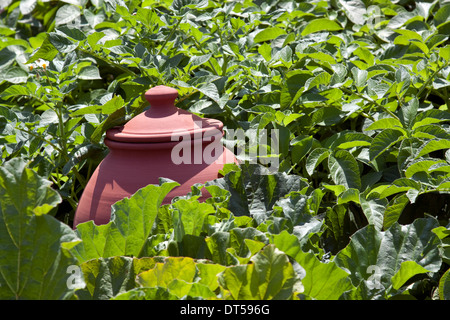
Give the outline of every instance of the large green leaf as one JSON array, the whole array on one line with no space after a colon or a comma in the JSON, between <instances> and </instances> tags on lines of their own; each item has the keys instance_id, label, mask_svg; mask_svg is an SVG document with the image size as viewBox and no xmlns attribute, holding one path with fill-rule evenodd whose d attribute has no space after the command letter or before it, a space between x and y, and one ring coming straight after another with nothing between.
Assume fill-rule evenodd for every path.
<instances>
[{"instance_id":1,"label":"large green leaf","mask_svg":"<svg viewBox=\"0 0 450 320\"><path fill-rule=\"evenodd\" d=\"M343 185L347 188L361 189L361 181L360 172L358 164L355 159L351 153L345 150L339 150L330 156L328 160L328 165L331 176L334 182L338 185Z\"/></svg>"},{"instance_id":2,"label":"large green leaf","mask_svg":"<svg viewBox=\"0 0 450 320\"><path fill-rule=\"evenodd\" d=\"M251 259L253 263L244 265L233 266L225 269L219 276L219 281L222 287L230 292L232 298L236 300L267 300L290 299L296 293L302 290L301 284L295 271L286 254L277 249L274 245L268 245Z\"/></svg>"},{"instance_id":3,"label":"large green leaf","mask_svg":"<svg viewBox=\"0 0 450 320\"><path fill-rule=\"evenodd\" d=\"M440 225L434 218L416 219L411 225L401 225L395 222L387 231L379 231L373 225L369 225L358 231L353 235L348 246L337 254L334 260L338 266L349 272L352 282L355 286L359 285L362 280L373 284L375 289L382 289L386 291L393 286L392 278L400 269L403 262L408 261L413 261L430 272L438 272L442 262L439 251L440 240L432 230Z\"/></svg>"},{"instance_id":4,"label":"large green leaf","mask_svg":"<svg viewBox=\"0 0 450 320\"><path fill-rule=\"evenodd\" d=\"M274 39L281 35L286 34L286 32L284 29L277 27L270 27L268 28L261 30L263 31L258 32L254 38L254 40L256 43L260 42L269 41Z\"/></svg>"},{"instance_id":5,"label":"large green leaf","mask_svg":"<svg viewBox=\"0 0 450 320\"><path fill-rule=\"evenodd\" d=\"M309 175L312 175L319 164L329 156L331 152L328 149L324 148L316 148L308 155L305 168Z\"/></svg>"},{"instance_id":6,"label":"large green leaf","mask_svg":"<svg viewBox=\"0 0 450 320\"><path fill-rule=\"evenodd\" d=\"M433 139L423 144L416 156L416 158L418 158L428 154L435 151L440 150L446 149L450 149L450 140L444 139Z\"/></svg>"},{"instance_id":7,"label":"large green leaf","mask_svg":"<svg viewBox=\"0 0 450 320\"><path fill-rule=\"evenodd\" d=\"M419 105L419 101L415 98L408 103L402 106L400 110L400 118L405 128L411 129L416 119L416 118L418 111Z\"/></svg>"},{"instance_id":8,"label":"large green leaf","mask_svg":"<svg viewBox=\"0 0 450 320\"><path fill-rule=\"evenodd\" d=\"M358 227L358 222L353 215L351 211L347 209L345 205L338 204L331 208L327 210L324 223L326 227L324 234L324 248L329 251L335 254L342 249L348 244L350 236L357 231Z\"/></svg>"},{"instance_id":9,"label":"large green leaf","mask_svg":"<svg viewBox=\"0 0 450 320\"><path fill-rule=\"evenodd\" d=\"M365 129L366 131L373 130L377 130L391 128L397 129L399 128L403 128L401 121L396 118L387 117L389 118L384 118L376 120L376 121L371 124L366 128Z\"/></svg>"},{"instance_id":10,"label":"large green leaf","mask_svg":"<svg viewBox=\"0 0 450 320\"><path fill-rule=\"evenodd\" d=\"M323 146L332 150L337 148L346 149L350 149L355 147L359 147L370 146L372 139L371 137L363 133L356 132L350 131L342 131L325 140Z\"/></svg>"},{"instance_id":11,"label":"large green leaf","mask_svg":"<svg viewBox=\"0 0 450 320\"><path fill-rule=\"evenodd\" d=\"M441 122L450 120L450 114L447 110L429 109L430 110L423 111L418 113L413 126L412 129L414 129L424 125L436 123L440 123Z\"/></svg>"},{"instance_id":12,"label":"large green leaf","mask_svg":"<svg viewBox=\"0 0 450 320\"><path fill-rule=\"evenodd\" d=\"M207 233L210 226L208 222L208 215L215 213L216 209L213 205L206 203L201 203L195 199L179 199L172 204L171 212L173 229L173 234L169 243L169 254L176 256L185 256L195 258L204 258L207 253L206 252L207 245L203 235Z\"/></svg>"},{"instance_id":13,"label":"large green leaf","mask_svg":"<svg viewBox=\"0 0 450 320\"><path fill-rule=\"evenodd\" d=\"M27 163L20 158L15 158L3 164L0 168L0 204L3 212L13 217L16 215L24 219L30 218L35 213L41 214L46 213L61 201L60 195L50 187L51 182L41 177L34 171L26 167ZM14 235L19 226L10 225L13 229L9 232Z\"/></svg>"},{"instance_id":14,"label":"large green leaf","mask_svg":"<svg viewBox=\"0 0 450 320\"><path fill-rule=\"evenodd\" d=\"M396 222L397 222L406 206L410 202L406 194L402 194L394 197L389 203L386 208L384 212L383 223L383 228L386 230Z\"/></svg>"},{"instance_id":15,"label":"large green leaf","mask_svg":"<svg viewBox=\"0 0 450 320\"><path fill-rule=\"evenodd\" d=\"M354 22L353 23L362 25L365 23L366 19L366 7L364 2L360 0L338 0L337 2L341 7L342 5L343 10L350 21Z\"/></svg>"},{"instance_id":16,"label":"large green leaf","mask_svg":"<svg viewBox=\"0 0 450 320\"><path fill-rule=\"evenodd\" d=\"M92 220L81 224L77 225L76 232L79 238L83 241L71 250L72 254L77 258L80 263L82 263L88 260L103 257L104 250L106 242L106 236L109 230L111 223L106 224L97 226Z\"/></svg>"},{"instance_id":17,"label":"large green leaf","mask_svg":"<svg viewBox=\"0 0 450 320\"><path fill-rule=\"evenodd\" d=\"M170 257L165 259L164 263L159 263L154 266L156 267L139 275L138 281L142 286L147 287L167 287L171 283L176 280L182 280L188 282L193 282L196 272L195 262L193 258L179 257Z\"/></svg>"},{"instance_id":18,"label":"large green leaf","mask_svg":"<svg viewBox=\"0 0 450 320\"><path fill-rule=\"evenodd\" d=\"M379 230L383 229L383 224L384 214L388 201L385 199L379 199L373 198L367 199L360 195L360 201L362 210L368 221L368 223L373 225Z\"/></svg>"},{"instance_id":19,"label":"large green leaf","mask_svg":"<svg viewBox=\"0 0 450 320\"><path fill-rule=\"evenodd\" d=\"M292 192L285 198L281 199L277 201L274 208L278 208L282 211L284 216L290 220L293 226L302 225L306 223L312 222L313 218L313 214L310 207L308 205L308 197L302 194L296 192Z\"/></svg>"},{"instance_id":20,"label":"large green leaf","mask_svg":"<svg viewBox=\"0 0 450 320\"><path fill-rule=\"evenodd\" d=\"M50 36L47 34L42 44L36 52L30 57L26 63L32 63L38 60L38 59L42 59L50 61L54 59L57 55L58 51L55 47L50 40Z\"/></svg>"},{"instance_id":21,"label":"large green leaf","mask_svg":"<svg viewBox=\"0 0 450 320\"><path fill-rule=\"evenodd\" d=\"M76 23L80 19L81 21L80 14L81 12L79 7L74 5L63 5L63 6L59 8L56 14L55 19L55 25L57 26L69 24L74 22L74 19Z\"/></svg>"},{"instance_id":22,"label":"large green leaf","mask_svg":"<svg viewBox=\"0 0 450 320\"><path fill-rule=\"evenodd\" d=\"M320 19L315 19L309 22L304 29L301 34L303 36L309 35L309 34L321 31L337 31L342 30L342 28L336 21L327 19L325 18L318 18Z\"/></svg>"},{"instance_id":23,"label":"large green leaf","mask_svg":"<svg viewBox=\"0 0 450 320\"><path fill-rule=\"evenodd\" d=\"M166 182L159 186L155 185L149 185L139 190L129 198L126 198L116 203L112 206L111 221L111 225L106 236L106 241L104 253L105 256L124 255L139 256L141 250L151 233L159 208L165 197L174 187L180 185L175 182Z\"/></svg>"},{"instance_id":24,"label":"large green leaf","mask_svg":"<svg viewBox=\"0 0 450 320\"><path fill-rule=\"evenodd\" d=\"M441 278L439 282L439 291L440 299L443 300L450 300L450 269L448 270L447 270Z\"/></svg>"},{"instance_id":25,"label":"large green leaf","mask_svg":"<svg viewBox=\"0 0 450 320\"><path fill-rule=\"evenodd\" d=\"M443 160L439 160L435 159L426 160L420 159L420 160L412 162L407 168L405 171L405 178L409 178L413 177L416 173L425 172L429 172L430 168L435 165L443 164L447 164L447 162Z\"/></svg>"},{"instance_id":26,"label":"large green leaf","mask_svg":"<svg viewBox=\"0 0 450 320\"><path fill-rule=\"evenodd\" d=\"M337 300L344 292L353 288L348 273L341 269L333 262L323 263L318 260L313 253L302 251L300 243L296 236L289 234L286 230L281 233L273 236L273 242L277 248L296 260L304 270L304 274L301 279L304 289L303 294L318 300Z\"/></svg>"},{"instance_id":27,"label":"large green leaf","mask_svg":"<svg viewBox=\"0 0 450 320\"><path fill-rule=\"evenodd\" d=\"M116 256L116 257L93 259L83 263L81 266L84 277L86 280L86 288L77 291L76 293L79 298L83 300L106 300L136 287L136 276L140 273L153 268L157 262L152 258L145 258L139 259L122 256Z\"/></svg>"},{"instance_id":28,"label":"large green leaf","mask_svg":"<svg viewBox=\"0 0 450 320\"><path fill-rule=\"evenodd\" d=\"M373 140L371 145L369 149L370 158L372 161L388 150L399 141L404 138L404 133L401 131L396 129L388 128L380 132Z\"/></svg>"},{"instance_id":29,"label":"large green leaf","mask_svg":"<svg viewBox=\"0 0 450 320\"><path fill-rule=\"evenodd\" d=\"M77 261L66 248L78 240L71 229L66 225L49 215L33 216L26 221L10 216L5 221L3 212L0 212L0 244L2 248L2 255L0 259L0 299L5 300L17 299L36 300L53 300L68 299L72 297L76 287L84 286L83 277L71 279L70 267L78 268ZM12 236L8 232L12 223L21 230L20 234Z\"/></svg>"},{"instance_id":30,"label":"large green leaf","mask_svg":"<svg viewBox=\"0 0 450 320\"><path fill-rule=\"evenodd\" d=\"M217 263L224 265L232 265L242 263L248 263L249 259L268 243L268 239L264 232L262 232L252 227L241 228L239 227L234 227L234 223L230 225L233 227L228 231L219 230L215 232L210 236L206 237L205 241L209 250L207 258Z\"/></svg>"},{"instance_id":31,"label":"large green leaf","mask_svg":"<svg viewBox=\"0 0 450 320\"><path fill-rule=\"evenodd\" d=\"M397 290L402 286L410 279L415 276L419 274L427 273L429 270L426 269L414 261L405 261L401 263L400 268L397 272L392 278L392 284L393 288Z\"/></svg>"},{"instance_id":32,"label":"large green leaf","mask_svg":"<svg viewBox=\"0 0 450 320\"><path fill-rule=\"evenodd\" d=\"M196 267L200 264L196 263L192 258L182 257L168 257L162 262L156 264L154 268L139 274L137 280L142 287L149 288L166 288L169 293L180 298L192 297L203 298L216 298L216 295L211 288L218 288L217 274L223 270L224 266L211 265L211 267L203 266ZM199 277L196 277L198 273Z\"/></svg>"},{"instance_id":33,"label":"large green leaf","mask_svg":"<svg viewBox=\"0 0 450 320\"><path fill-rule=\"evenodd\" d=\"M59 194L50 188L50 182L40 177L37 173L26 167L26 163L19 158L15 158L0 166L0 246L2 250L0 257L0 299L68 299L73 295L74 289L71 285L70 273L68 273L68 267L78 265L76 260L67 250L79 241L72 229L46 213L60 201ZM83 278L75 279L78 287L83 285Z\"/></svg>"},{"instance_id":34,"label":"large green leaf","mask_svg":"<svg viewBox=\"0 0 450 320\"><path fill-rule=\"evenodd\" d=\"M190 235L199 236L205 229L205 221L208 215L214 213L215 209L213 205L190 200L181 199L173 203L173 207L174 209L173 214L174 236L174 241L181 241L186 234Z\"/></svg>"},{"instance_id":35,"label":"large green leaf","mask_svg":"<svg viewBox=\"0 0 450 320\"><path fill-rule=\"evenodd\" d=\"M108 224L97 226L92 224L92 222L86 222L77 226L77 233L83 241L72 249L74 253L80 261L84 261L95 258L123 255L139 257L151 235L153 226L160 206L165 197L178 183L164 180L161 185L149 185L140 189L130 197L119 201L112 206L112 213L111 220Z\"/></svg>"},{"instance_id":36,"label":"large green leaf","mask_svg":"<svg viewBox=\"0 0 450 320\"><path fill-rule=\"evenodd\" d=\"M278 173L270 174L267 169L259 165L248 164L250 165L241 165L240 170L228 172L224 177L206 183L206 186L216 185L230 192L229 209L236 216L248 215L253 217L260 222L267 218L272 210L276 201L293 191L299 191L308 185L303 180L300 176Z\"/></svg>"}]
</instances>

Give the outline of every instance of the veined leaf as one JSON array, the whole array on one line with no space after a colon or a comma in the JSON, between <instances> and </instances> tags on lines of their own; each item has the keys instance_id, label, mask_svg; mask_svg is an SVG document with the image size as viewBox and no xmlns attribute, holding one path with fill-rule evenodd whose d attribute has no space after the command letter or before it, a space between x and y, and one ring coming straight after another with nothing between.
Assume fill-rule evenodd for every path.
<instances>
[{"instance_id":1,"label":"veined leaf","mask_svg":"<svg viewBox=\"0 0 450 320\"><path fill-rule=\"evenodd\" d=\"M374 61L375 57L374 56L368 48L363 47L359 47L352 53L354 54L364 61L370 66L374 65ZM368 76L370 79L371 75L370 72Z\"/></svg>"},{"instance_id":2,"label":"veined leaf","mask_svg":"<svg viewBox=\"0 0 450 320\"><path fill-rule=\"evenodd\" d=\"M26 167L27 163L20 158L15 158L3 164L0 168L0 207L5 215L6 222L9 214L12 218L16 215L23 217L24 221L30 217L35 213L40 214L45 214L62 200L58 192L50 188L51 182L41 177L34 171ZM20 223L15 227L13 223L12 228L8 233L12 236L15 236L15 231L20 232Z\"/></svg>"},{"instance_id":3,"label":"veined leaf","mask_svg":"<svg viewBox=\"0 0 450 320\"><path fill-rule=\"evenodd\" d=\"M343 9L345 13L349 20L356 24L363 25L366 21L366 7L364 2L360 0L338 0L339 5L342 6Z\"/></svg>"},{"instance_id":4,"label":"veined leaf","mask_svg":"<svg viewBox=\"0 0 450 320\"><path fill-rule=\"evenodd\" d=\"M14 84L23 83L27 82L27 81L29 74L21 68L19 67L12 67L5 70L3 74L0 74L0 81L4 80Z\"/></svg>"},{"instance_id":5,"label":"veined leaf","mask_svg":"<svg viewBox=\"0 0 450 320\"><path fill-rule=\"evenodd\" d=\"M92 66L87 66L81 69L78 74L78 78L84 80L96 80L101 79L99 69L94 65L90 65Z\"/></svg>"},{"instance_id":6,"label":"veined leaf","mask_svg":"<svg viewBox=\"0 0 450 320\"><path fill-rule=\"evenodd\" d=\"M136 276L140 273L153 268L157 262L152 258L145 258L139 259L122 256L116 256L116 257L93 259L83 263L81 266L86 282L86 289L76 291L77 296L82 300L106 300L132 289L136 287Z\"/></svg>"},{"instance_id":7,"label":"veined leaf","mask_svg":"<svg viewBox=\"0 0 450 320\"><path fill-rule=\"evenodd\" d=\"M443 160L421 160L414 162L406 168L405 174L406 178L411 178L415 174L419 172L428 172L431 166L435 165L439 163L444 163L446 164L447 162Z\"/></svg>"},{"instance_id":8,"label":"veined leaf","mask_svg":"<svg viewBox=\"0 0 450 320\"><path fill-rule=\"evenodd\" d=\"M99 258L103 256L104 249L106 241L106 234L110 228L110 224L96 226L92 220L83 223L77 225L76 232L78 237L82 239L82 243L78 245L71 249L71 253L77 258L80 263L86 262L86 261Z\"/></svg>"},{"instance_id":9,"label":"veined leaf","mask_svg":"<svg viewBox=\"0 0 450 320\"><path fill-rule=\"evenodd\" d=\"M140 274L139 275L137 280L141 286L148 287L168 287L173 281L178 280L182 280L188 282L193 282L196 273L196 269L194 259L185 257L169 257L165 259L164 263L157 263L154 268Z\"/></svg>"},{"instance_id":10,"label":"veined leaf","mask_svg":"<svg viewBox=\"0 0 450 320\"><path fill-rule=\"evenodd\" d=\"M350 188L351 189L346 189L346 190L338 194L338 204L341 204L346 203L352 201L356 203L360 204L360 193L358 189Z\"/></svg>"},{"instance_id":11,"label":"veined leaf","mask_svg":"<svg viewBox=\"0 0 450 320\"><path fill-rule=\"evenodd\" d=\"M254 42L258 43L260 42L269 41L274 39L281 35L286 34L286 32L284 29L277 27L271 27L264 29L257 34L254 38Z\"/></svg>"},{"instance_id":12,"label":"veined leaf","mask_svg":"<svg viewBox=\"0 0 450 320\"><path fill-rule=\"evenodd\" d=\"M129 198L124 199L115 203L112 207L111 221L105 225L96 226L91 222L85 222L78 225L79 231L77 231L82 240L87 239L71 249L80 261L84 261L95 258L118 256L125 255L139 257L148 240L160 206L165 196L179 183L166 181L159 186L155 185L149 185L140 189Z\"/></svg>"},{"instance_id":13,"label":"veined leaf","mask_svg":"<svg viewBox=\"0 0 450 320\"><path fill-rule=\"evenodd\" d=\"M103 105L102 106L94 105L82 108L72 112L72 116L77 116L87 114L110 114L116 111L121 108L124 104L124 99L120 96L115 96L110 100Z\"/></svg>"},{"instance_id":14,"label":"veined leaf","mask_svg":"<svg viewBox=\"0 0 450 320\"><path fill-rule=\"evenodd\" d=\"M405 128L411 129L416 119L417 114L419 105L419 101L415 98L411 100L411 101L401 107L400 112L400 118Z\"/></svg>"},{"instance_id":15,"label":"veined leaf","mask_svg":"<svg viewBox=\"0 0 450 320\"><path fill-rule=\"evenodd\" d=\"M350 149L356 147L370 146L372 139L371 137L363 133L350 131L344 131L340 132L325 140L323 146L332 150L337 148L346 149Z\"/></svg>"},{"instance_id":16,"label":"veined leaf","mask_svg":"<svg viewBox=\"0 0 450 320\"><path fill-rule=\"evenodd\" d=\"M0 299L28 299L32 300L47 299L68 299L72 297L75 288L69 285L70 280L67 271L69 266L77 266L77 261L67 250L79 242L79 240L69 226L46 214L52 208L61 201L59 194L54 190L50 188L50 182L42 178L34 171L26 167L26 163L21 158L14 158L0 166L0 246L2 250L0 257ZM81 275L77 282L78 287L84 284Z\"/></svg>"},{"instance_id":17,"label":"veined leaf","mask_svg":"<svg viewBox=\"0 0 450 320\"><path fill-rule=\"evenodd\" d=\"M106 235L106 241L104 253L104 257L119 255L125 255L138 257L151 232L152 227L157 215L159 207L167 194L176 186L180 185L175 182L164 182L161 186L153 185L149 185L139 190L129 198L126 198L116 203L112 206L111 219L111 225Z\"/></svg>"},{"instance_id":18,"label":"veined leaf","mask_svg":"<svg viewBox=\"0 0 450 320\"><path fill-rule=\"evenodd\" d=\"M189 64L193 66L196 66L201 65L207 62L212 56L212 54L210 53L208 54L197 56L192 56L190 59Z\"/></svg>"},{"instance_id":19,"label":"veined leaf","mask_svg":"<svg viewBox=\"0 0 450 320\"><path fill-rule=\"evenodd\" d=\"M77 23L80 19L81 11L79 7L74 5L62 5L64 6L60 7L56 13L55 20L55 24L57 27L63 25L65 25L71 23L75 20Z\"/></svg>"},{"instance_id":20,"label":"veined leaf","mask_svg":"<svg viewBox=\"0 0 450 320\"><path fill-rule=\"evenodd\" d=\"M78 47L79 43L71 40L64 34L62 33L52 32L48 34L48 38L49 40L57 50L61 53L69 53L76 49ZM44 42L45 44L45 39Z\"/></svg>"},{"instance_id":21,"label":"veined leaf","mask_svg":"<svg viewBox=\"0 0 450 320\"><path fill-rule=\"evenodd\" d=\"M319 231L322 225L322 222L314 216L314 211L312 211L311 205L313 201L317 201L314 205L319 205L321 199L321 195L318 195L318 201L312 197L307 197L299 193L291 193L288 197L279 200L274 207L281 210L283 215L291 221L295 235L303 244L304 238L308 238L309 234L316 231Z\"/></svg>"},{"instance_id":22,"label":"veined leaf","mask_svg":"<svg viewBox=\"0 0 450 320\"><path fill-rule=\"evenodd\" d=\"M232 298L236 300L269 300L288 299L300 289L299 280L286 254L279 250L273 245L268 245L251 259L253 263L251 264L233 266L226 269L220 274L219 281L222 287L230 292Z\"/></svg>"},{"instance_id":23,"label":"veined leaf","mask_svg":"<svg viewBox=\"0 0 450 320\"><path fill-rule=\"evenodd\" d=\"M411 224L403 226L395 222L388 230L384 231L377 230L374 225L369 225L357 231L352 237L348 246L337 254L334 260L336 264L351 274L352 283L356 286L362 281L369 282L376 288L389 288L392 284L392 278L400 269L403 262L408 261L413 261L423 268L432 272L436 272L440 267L442 263L439 252L440 239L431 231L440 224L433 218L427 218L423 219L417 219Z\"/></svg>"},{"instance_id":24,"label":"veined leaf","mask_svg":"<svg viewBox=\"0 0 450 320\"><path fill-rule=\"evenodd\" d=\"M450 139L450 134L444 129L440 126L435 124L426 124L428 125L423 125L416 128L413 133L413 137L415 137L428 140L431 139Z\"/></svg>"},{"instance_id":25,"label":"veined leaf","mask_svg":"<svg viewBox=\"0 0 450 320\"><path fill-rule=\"evenodd\" d=\"M50 40L48 33L42 44L38 50L30 57L26 63L29 64L34 62L38 60L38 59L42 59L50 61L54 59L57 56L58 52L57 48L54 46Z\"/></svg>"},{"instance_id":26,"label":"veined leaf","mask_svg":"<svg viewBox=\"0 0 450 320\"><path fill-rule=\"evenodd\" d=\"M362 210L368 221L368 223L374 225L377 230L382 230L383 226L383 222L385 210L388 203L387 199L367 199L360 195L360 201Z\"/></svg>"},{"instance_id":27,"label":"veined leaf","mask_svg":"<svg viewBox=\"0 0 450 320\"><path fill-rule=\"evenodd\" d=\"M397 290L403 285L411 278L416 275L429 272L430 271L426 269L414 261L405 261L401 263L400 268L397 272L392 278L392 284L393 288Z\"/></svg>"},{"instance_id":28,"label":"veined leaf","mask_svg":"<svg viewBox=\"0 0 450 320\"><path fill-rule=\"evenodd\" d=\"M306 170L310 176L311 175L312 175L319 164L328 157L331 153L332 152L328 149L322 148L316 148L311 152L307 158L306 163Z\"/></svg>"},{"instance_id":29,"label":"veined leaf","mask_svg":"<svg viewBox=\"0 0 450 320\"><path fill-rule=\"evenodd\" d=\"M400 194L402 195L395 196L389 203L386 208L384 213L383 224L383 229L385 230L392 226L393 224L397 222L402 213L403 210L410 201L406 195L407 194Z\"/></svg>"},{"instance_id":30,"label":"veined leaf","mask_svg":"<svg viewBox=\"0 0 450 320\"><path fill-rule=\"evenodd\" d=\"M292 192L301 190L307 185L301 177L294 175L288 175L284 173L278 172L271 174L264 166L253 164L241 165L240 170L228 172L224 177L206 183L206 186L212 185L216 185L229 191L231 196L229 202L228 209L232 211L236 216L246 215L255 218L258 222L267 218L277 200Z\"/></svg>"},{"instance_id":31,"label":"veined leaf","mask_svg":"<svg viewBox=\"0 0 450 320\"><path fill-rule=\"evenodd\" d=\"M405 178L401 178L397 179L393 182L385 189L380 193L380 198L384 198L397 193L410 190L410 189L414 189L420 191L421 187L420 183L411 179Z\"/></svg>"},{"instance_id":32,"label":"veined leaf","mask_svg":"<svg viewBox=\"0 0 450 320\"><path fill-rule=\"evenodd\" d=\"M307 87L307 91L308 90L314 87L322 85L328 85L330 81L331 77L331 75L327 72L321 72L316 76L307 80L305 84L305 87Z\"/></svg>"},{"instance_id":33,"label":"veined leaf","mask_svg":"<svg viewBox=\"0 0 450 320\"><path fill-rule=\"evenodd\" d=\"M214 213L215 209L213 205L205 203L201 203L197 201L191 201L183 199L180 199L173 204L174 210L173 216L174 234L174 241L181 241L185 234L199 236L203 231L206 217L207 219L207 215Z\"/></svg>"},{"instance_id":34,"label":"veined leaf","mask_svg":"<svg viewBox=\"0 0 450 320\"><path fill-rule=\"evenodd\" d=\"M361 70L356 67L351 68L351 72L353 76L354 82L356 87L360 90L367 85L367 81L368 73L366 70Z\"/></svg>"},{"instance_id":35,"label":"veined leaf","mask_svg":"<svg viewBox=\"0 0 450 320\"><path fill-rule=\"evenodd\" d=\"M267 237L261 232L252 227L240 228L236 228L233 223L229 232L221 231L217 231L212 234L211 237L207 237L205 240L211 254L211 260L212 260L223 265L233 265L241 263L242 264L248 263L251 257L264 247L267 242Z\"/></svg>"},{"instance_id":36,"label":"veined leaf","mask_svg":"<svg viewBox=\"0 0 450 320\"><path fill-rule=\"evenodd\" d=\"M450 120L450 112L442 110L432 109L418 113L413 126L412 127L413 130L421 126Z\"/></svg>"},{"instance_id":37,"label":"veined leaf","mask_svg":"<svg viewBox=\"0 0 450 320\"><path fill-rule=\"evenodd\" d=\"M431 140L424 144L422 148L420 148L418 153L415 157L416 159L423 156L435 151L445 149L450 149L450 140L444 139L433 139L435 140Z\"/></svg>"},{"instance_id":38,"label":"veined leaf","mask_svg":"<svg viewBox=\"0 0 450 320\"><path fill-rule=\"evenodd\" d=\"M405 137L403 132L399 130L390 128L389 129L385 129L378 134L373 140L371 145L369 149L370 160L372 161L388 150L389 148Z\"/></svg>"},{"instance_id":39,"label":"veined leaf","mask_svg":"<svg viewBox=\"0 0 450 320\"><path fill-rule=\"evenodd\" d=\"M399 128L403 128L402 124L398 119L394 118L383 118L378 120L377 120L364 129L365 131L376 130L382 130L390 128L399 130Z\"/></svg>"},{"instance_id":40,"label":"veined leaf","mask_svg":"<svg viewBox=\"0 0 450 320\"><path fill-rule=\"evenodd\" d=\"M278 234L273 236L273 242L277 248L293 258L302 267L304 274L301 280L304 289L303 294L318 300L337 300L345 291L349 290L353 287L349 279L349 274L337 266L334 262L324 263L320 262L313 253L302 251L299 241L295 235L289 234L286 230Z\"/></svg>"},{"instance_id":41,"label":"veined leaf","mask_svg":"<svg viewBox=\"0 0 450 320\"><path fill-rule=\"evenodd\" d=\"M450 269L448 270L447 270L441 278L439 282L439 295L441 300L450 300Z\"/></svg>"},{"instance_id":42,"label":"veined leaf","mask_svg":"<svg viewBox=\"0 0 450 320\"><path fill-rule=\"evenodd\" d=\"M318 18L320 19L315 19L310 21L305 28L301 33L302 37L316 32L323 31L337 31L342 30L342 26L337 23L336 21L327 19L325 18Z\"/></svg>"},{"instance_id":43,"label":"veined leaf","mask_svg":"<svg viewBox=\"0 0 450 320\"><path fill-rule=\"evenodd\" d=\"M0 259L0 298L4 300L22 299L29 300L60 300L73 298L74 290L84 286L84 279L80 272L71 278L70 267L78 268L76 259L70 255L66 248L66 243L74 243L78 241L70 227L48 215L34 215L26 219L17 215L6 214L7 220L4 212L0 211L0 243L3 253ZM8 230L20 228L20 234L9 234Z\"/></svg>"},{"instance_id":44,"label":"veined leaf","mask_svg":"<svg viewBox=\"0 0 450 320\"><path fill-rule=\"evenodd\" d=\"M334 182L339 185L343 185L349 188L354 188L359 190L361 187L361 179L358 164L352 154L345 150L337 150L334 154L330 155L328 162L329 171Z\"/></svg>"}]
</instances>

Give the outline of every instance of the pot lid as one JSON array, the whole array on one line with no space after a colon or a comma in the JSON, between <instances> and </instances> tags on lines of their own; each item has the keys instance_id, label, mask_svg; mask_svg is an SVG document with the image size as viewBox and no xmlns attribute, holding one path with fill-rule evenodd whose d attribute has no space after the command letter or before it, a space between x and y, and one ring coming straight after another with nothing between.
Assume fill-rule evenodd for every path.
<instances>
[{"instance_id":1,"label":"pot lid","mask_svg":"<svg viewBox=\"0 0 450 320\"><path fill-rule=\"evenodd\" d=\"M150 108L142 113L136 116L124 125L120 127L116 127L109 129L106 133L106 137L111 140L122 142L135 142L139 143L154 142L162 142L179 141L181 137L191 136L191 139L194 139L218 134L218 130L222 131L223 125L221 121L213 119L202 118L185 110L175 107L174 103L178 95L178 91L173 88L161 85L151 88L145 93L145 97L150 104Z\"/></svg>"}]
</instances>

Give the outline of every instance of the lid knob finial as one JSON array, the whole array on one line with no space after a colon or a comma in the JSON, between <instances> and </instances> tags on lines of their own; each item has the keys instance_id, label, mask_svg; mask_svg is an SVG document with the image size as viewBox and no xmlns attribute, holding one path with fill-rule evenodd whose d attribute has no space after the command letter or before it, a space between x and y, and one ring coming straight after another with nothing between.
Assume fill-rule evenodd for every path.
<instances>
[{"instance_id":1,"label":"lid knob finial","mask_svg":"<svg viewBox=\"0 0 450 320\"><path fill-rule=\"evenodd\" d=\"M152 108L164 107L166 108L174 105L175 100L178 96L178 91L175 89L164 85L160 85L149 89L145 94L145 97L150 104Z\"/></svg>"}]
</instances>

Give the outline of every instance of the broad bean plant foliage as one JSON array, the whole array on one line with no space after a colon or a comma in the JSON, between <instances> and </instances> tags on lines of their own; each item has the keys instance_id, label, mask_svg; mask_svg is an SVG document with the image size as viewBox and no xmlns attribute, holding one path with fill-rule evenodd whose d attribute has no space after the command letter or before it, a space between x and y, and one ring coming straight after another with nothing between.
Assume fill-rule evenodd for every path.
<instances>
[{"instance_id":1,"label":"broad bean plant foliage","mask_svg":"<svg viewBox=\"0 0 450 320\"><path fill-rule=\"evenodd\" d=\"M450 13L449 0L406 1L368 0L299 1L133 0L2 0L0 11L0 299L286 299L295 300L450 299ZM280 161L275 173L262 162L225 165L221 178L192 187L192 192L163 206L160 200L179 183L161 177L159 185L150 185L113 205L111 222L101 226L88 221L72 228L73 215L87 180L108 151L102 142L106 129L122 124L149 107L142 94L155 85L172 86L180 92L175 105L202 116L222 120L225 132L244 129L245 141L223 140L235 151L259 135L259 131L276 132L279 144L272 154ZM206 189L212 195L206 202L198 202L199 194Z\"/></svg>"}]
</instances>

